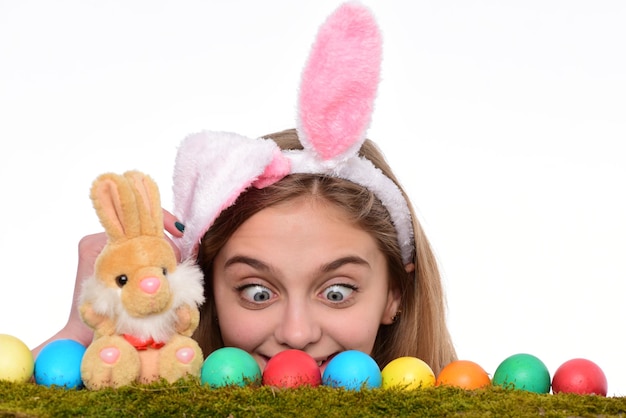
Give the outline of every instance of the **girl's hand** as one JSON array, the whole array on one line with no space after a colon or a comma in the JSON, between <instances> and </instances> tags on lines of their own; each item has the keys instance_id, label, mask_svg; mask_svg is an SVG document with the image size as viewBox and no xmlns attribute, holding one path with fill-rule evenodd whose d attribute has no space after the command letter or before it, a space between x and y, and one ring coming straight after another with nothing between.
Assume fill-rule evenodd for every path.
<instances>
[{"instance_id":1,"label":"girl's hand","mask_svg":"<svg viewBox=\"0 0 626 418\"><path fill-rule=\"evenodd\" d=\"M164 229L170 234L174 237L179 238L183 236L184 227L177 219L174 215L167 211L168 210L163 209ZM172 241L168 236L167 238L174 249L176 257L179 262L181 257L180 251L176 245Z\"/></svg>"}]
</instances>

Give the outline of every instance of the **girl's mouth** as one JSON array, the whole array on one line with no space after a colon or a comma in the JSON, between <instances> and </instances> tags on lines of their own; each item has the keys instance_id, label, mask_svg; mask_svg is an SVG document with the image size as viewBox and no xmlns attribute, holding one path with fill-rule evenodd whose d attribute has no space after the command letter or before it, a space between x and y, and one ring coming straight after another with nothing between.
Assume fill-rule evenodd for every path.
<instances>
[{"instance_id":1,"label":"girl's mouth","mask_svg":"<svg viewBox=\"0 0 626 418\"><path fill-rule=\"evenodd\" d=\"M270 358L270 357L258 354L254 356L256 358L257 362L259 365L261 372L263 372Z\"/></svg>"},{"instance_id":2,"label":"girl's mouth","mask_svg":"<svg viewBox=\"0 0 626 418\"><path fill-rule=\"evenodd\" d=\"M339 353L335 353L322 360L320 360L316 363L318 363L318 367L320 368L320 372L323 377L323 375L325 370L330 361Z\"/></svg>"}]
</instances>

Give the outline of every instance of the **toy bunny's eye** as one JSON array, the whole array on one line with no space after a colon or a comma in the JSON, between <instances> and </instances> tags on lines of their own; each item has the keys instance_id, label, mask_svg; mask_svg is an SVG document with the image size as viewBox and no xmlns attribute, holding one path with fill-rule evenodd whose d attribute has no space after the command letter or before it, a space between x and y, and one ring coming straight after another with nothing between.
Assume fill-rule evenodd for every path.
<instances>
[{"instance_id":1,"label":"toy bunny's eye","mask_svg":"<svg viewBox=\"0 0 626 418\"><path fill-rule=\"evenodd\" d=\"M116 280L116 283L120 288L125 286L126 285L128 281L128 277L125 275L121 275L117 277L116 276L115 282Z\"/></svg>"},{"instance_id":2,"label":"toy bunny's eye","mask_svg":"<svg viewBox=\"0 0 626 418\"><path fill-rule=\"evenodd\" d=\"M162 268L163 275L166 276L167 276L167 268Z\"/></svg>"}]
</instances>

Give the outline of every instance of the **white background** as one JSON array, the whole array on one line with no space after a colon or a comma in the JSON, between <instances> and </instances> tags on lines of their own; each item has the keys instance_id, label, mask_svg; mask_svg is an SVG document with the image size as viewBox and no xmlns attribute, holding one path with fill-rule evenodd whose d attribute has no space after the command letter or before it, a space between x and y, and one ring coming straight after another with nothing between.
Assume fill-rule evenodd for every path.
<instances>
[{"instance_id":1,"label":"white background","mask_svg":"<svg viewBox=\"0 0 626 418\"><path fill-rule=\"evenodd\" d=\"M601 366L609 378L609 395L626 395L626 370L624 334L626 275L626 171L623 144L626 137L626 3L621 1L535 0L524 1L366 0L376 15L385 37L383 79L369 136L380 144L412 198L442 266L448 299L450 326L460 358L476 361L492 374L503 359L518 352L535 354L553 371L566 360L585 356ZM152 175L160 185L164 207L171 208L171 174L176 148L182 137L202 129L228 130L255 137L294 126L296 93L301 70L318 27L340 2L331 0L308 2L278 1L58 1L0 0L0 254L2 265L0 299L0 332L15 335L33 347L62 327L70 310L79 238L101 230L87 194L93 178L104 172L140 169Z\"/></svg>"}]
</instances>

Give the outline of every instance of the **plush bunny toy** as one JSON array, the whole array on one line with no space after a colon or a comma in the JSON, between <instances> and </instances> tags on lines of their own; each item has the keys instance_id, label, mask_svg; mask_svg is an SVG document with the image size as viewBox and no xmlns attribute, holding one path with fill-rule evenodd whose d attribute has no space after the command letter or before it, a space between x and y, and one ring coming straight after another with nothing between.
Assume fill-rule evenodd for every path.
<instances>
[{"instance_id":1,"label":"plush bunny toy","mask_svg":"<svg viewBox=\"0 0 626 418\"><path fill-rule=\"evenodd\" d=\"M95 210L107 234L108 242L96 260L94 274L84 282L79 301L79 308L82 320L94 330L94 339L85 352L81 366L81 373L84 385L89 389L124 386L134 382L147 383L162 379L173 382L189 374L199 376L203 361L203 354L197 343L190 337L198 325L199 317L198 307L203 301L203 275L199 268L189 261L178 264L174 252L163 231L163 217L158 188L152 179L138 171L130 171L121 175L109 173L99 176L92 185L91 196Z\"/></svg>"}]
</instances>

